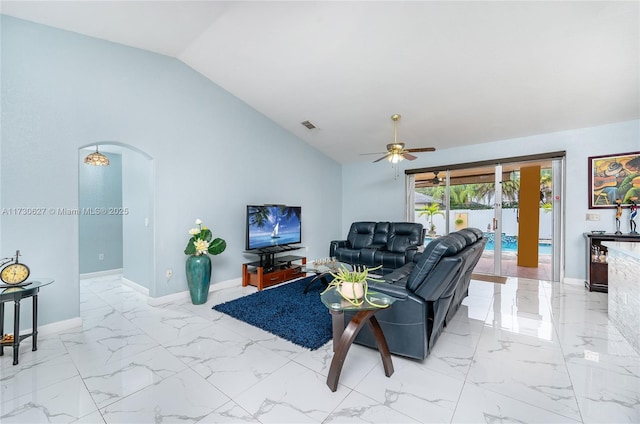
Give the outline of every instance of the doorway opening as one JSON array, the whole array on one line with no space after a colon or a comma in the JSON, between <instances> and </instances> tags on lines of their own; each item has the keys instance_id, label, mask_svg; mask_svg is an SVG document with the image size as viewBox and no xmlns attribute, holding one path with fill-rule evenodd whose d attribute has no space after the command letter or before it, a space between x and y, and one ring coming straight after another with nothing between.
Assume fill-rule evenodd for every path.
<instances>
[{"instance_id":1,"label":"doorway opening","mask_svg":"<svg viewBox=\"0 0 640 424\"><path fill-rule=\"evenodd\" d=\"M118 142L99 142L99 151L108 157L110 164L106 166L95 166L84 163L84 157L97 150L96 143L80 147L78 151L78 162L79 170L78 205L79 263L81 277L122 273L122 283L129 285L147 295L154 296L155 291L154 276L155 261L154 224L154 185L153 160L150 155L134 147Z\"/></svg>"},{"instance_id":2,"label":"doorway opening","mask_svg":"<svg viewBox=\"0 0 640 424\"><path fill-rule=\"evenodd\" d=\"M407 171L409 182L406 186L411 189L413 215L407 217L423 224L427 230L426 243L437 237L467 227L475 227L481 229L489 240L474 273L497 276L530 278L551 281L560 281L562 277L562 190L564 155L553 154L549 156L506 159L479 163L461 164Z\"/></svg>"}]
</instances>

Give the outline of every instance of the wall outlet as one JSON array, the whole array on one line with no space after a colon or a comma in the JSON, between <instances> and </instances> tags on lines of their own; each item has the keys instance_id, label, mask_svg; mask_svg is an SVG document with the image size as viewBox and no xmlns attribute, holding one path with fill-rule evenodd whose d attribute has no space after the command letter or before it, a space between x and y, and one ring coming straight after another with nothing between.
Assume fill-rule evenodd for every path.
<instances>
[{"instance_id":1,"label":"wall outlet","mask_svg":"<svg viewBox=\"0 0 640 424\"><path fill-rule=\"evenodd\" d=\"M599 362L599 354L600 353L587 350L585 350L584 353L584 359L587 360L595 362Z\"/></svg>"},{"instance_id":2,"label":"wall outlet","mask_svg":"<svg viewBox=\"0 0 640 424\"><path fill-rule=\"evenodd\" d=\"M586 220L589 221L600 221L600 214L596 213L587 213L586 216Z\"/></svg>"},{"instance_id":3,"label":"wall outlet","mask_svg":"<svg viewBox=\"0 0 640 424\"><path fill-rule=\"evenodd\" d=\"M171 269L167 269L166 272L166 278L169 279L173 276L173 270Z\"/></svg>"},{"instance_id":4,"label":"wall outlet","mask_svg":"<svg viewBox=\"0 0 640 424\"><path fill-rule=\"evenodd\" d=\"M99 253L98 258L100 261L104 260L104 253Z\"/></svg>"}]
</instances>

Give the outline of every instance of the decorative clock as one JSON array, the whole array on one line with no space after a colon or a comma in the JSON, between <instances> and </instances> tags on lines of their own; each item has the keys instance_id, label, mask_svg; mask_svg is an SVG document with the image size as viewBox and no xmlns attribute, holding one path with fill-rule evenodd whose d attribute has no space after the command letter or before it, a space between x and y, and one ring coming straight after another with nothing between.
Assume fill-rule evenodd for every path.
<instances>
[{"instance_id":1,"label":"decorative clock","mask_svg":"<svg viewBox=\"0 0 640 424\"><path fill-rule=\"evenodd\" d=\"M20 251L18 249L14 257L5 258L0 260L0 267L3 267L0 272L0 279L5 283L9 285L18 285L26 281L30 274L30 271L27 265L19 262Z\"/></svg>"}]
</instances>

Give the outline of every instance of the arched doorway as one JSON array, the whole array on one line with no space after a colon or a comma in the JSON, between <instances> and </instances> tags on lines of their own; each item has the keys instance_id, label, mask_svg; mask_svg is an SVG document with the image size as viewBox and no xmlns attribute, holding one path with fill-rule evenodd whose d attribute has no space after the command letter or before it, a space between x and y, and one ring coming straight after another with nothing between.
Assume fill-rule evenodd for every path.
<instances>
[{"instance_id":1,"label":"arched doorway","mask_svg":"<svg viewBox=\"0 0 640 424\"><path fill-rule=\"evenodd\" d=\"M79 266L81 277L105 274L123 274L121 281L152 297L156 291L154 278L155 260L154 226L155 218L154 202L155 192L153 160L150 155L132 146L119 142L105 141L80 147L78 156L79 172L78 202ZM93 166L85 163L85 156L98 150L110 159L110 166Z\"/></svg>"}]
</instances>

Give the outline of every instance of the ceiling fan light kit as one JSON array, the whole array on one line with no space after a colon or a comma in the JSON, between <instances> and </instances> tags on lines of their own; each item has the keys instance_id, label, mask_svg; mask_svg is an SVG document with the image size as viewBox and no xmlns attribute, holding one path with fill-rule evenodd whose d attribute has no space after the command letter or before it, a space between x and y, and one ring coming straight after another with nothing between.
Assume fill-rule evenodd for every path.
<instances>
[{"instance_id":1,"label":"ceiling fan light kit","mask_svg":"<svg viewBox=\"0 0 640 424\"><path fill-rule=\"evenodd\" d=\"M373 161L374 163L382 160L386 158L388 161L394 165L405 159L410 160L414 160L418 158L410 152L430 152L435 151L435 148L431 147L409 149L405 149L405 143L397 141L397 125L402 115L395 114L390 117L394 123L394 142L386 145L387 152L384 156Z\"/></svg>"}]
</instances>

